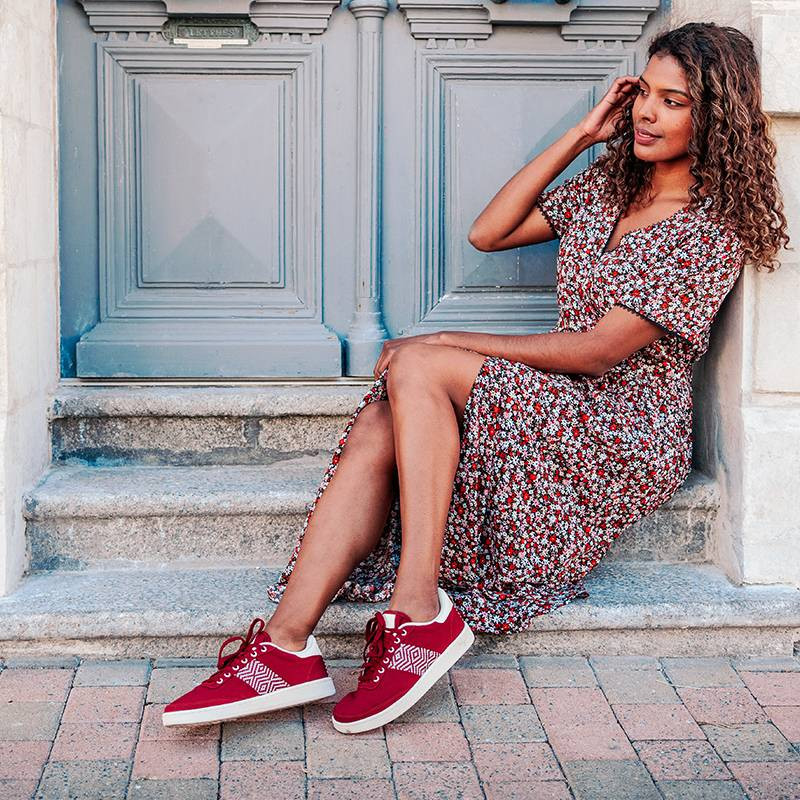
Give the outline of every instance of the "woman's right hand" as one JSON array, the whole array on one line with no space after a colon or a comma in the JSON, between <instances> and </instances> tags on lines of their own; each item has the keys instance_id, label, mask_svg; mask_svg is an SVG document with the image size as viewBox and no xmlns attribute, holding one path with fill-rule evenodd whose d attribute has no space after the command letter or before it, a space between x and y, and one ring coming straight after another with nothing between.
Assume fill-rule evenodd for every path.
<instances>
[{"instance_id":1,"label":"woman's right hand","mask_svg":"<svg viewBox=\"0 0 800 800\"><path fill-rule=\"evenodd\" d=\"M575 127L581 134L593 144L606 141L613 133L618 118L633 101L638 85L638 76L627 75L616 78L606 93L600 101Z\"/></svg>"}]
</instances>

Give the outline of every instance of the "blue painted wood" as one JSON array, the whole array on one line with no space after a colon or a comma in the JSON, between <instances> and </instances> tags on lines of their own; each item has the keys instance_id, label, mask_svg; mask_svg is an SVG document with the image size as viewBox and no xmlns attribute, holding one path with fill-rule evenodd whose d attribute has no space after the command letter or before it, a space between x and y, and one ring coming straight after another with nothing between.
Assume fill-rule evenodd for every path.
<instances>
[{"instance_id":1,"label":"blue painted wood","mask_svg":"<svg viewBox=\"0 0 800 800\"><path fill-rule=\"evenodd\" d=\"M342 6L316 25L322 33L265 34L253 46L193 51L166 42L158 33L106 35L114 15L93 31L77 0L58 0L62 375L69 377L321 377L342 375L342 345L364 297L371 296L359 264L380 275L378 309L388 336L450 328L522 333L547 330L555 323L554 273L557 242L500 253L479 253L466 239L471 222L505 180L580 117L617 74L635 72L636 47L587 48L564 40L564 28L491 22L485 41L465 41L474 9L443 3L438 25L460 37L457 46L424 37L413 25L424 9L391 1L382 28L382 110L377 126L361 125L362 140L377 154L370 130L380 134L379 202L364 177L367 158L357 152L359 114L358 71L373 62L358 59L356 18ZM138 2L125 7L137 20L151 7ZM650 13L616 10L625 31L628 17ZM584 167L594 152L575 161L566 174ZM369 375L368 358L355 372ZM585 9L579 26L593 22ZM281 25L272 9L269 26Z\"/></svg>"}]
</instances>

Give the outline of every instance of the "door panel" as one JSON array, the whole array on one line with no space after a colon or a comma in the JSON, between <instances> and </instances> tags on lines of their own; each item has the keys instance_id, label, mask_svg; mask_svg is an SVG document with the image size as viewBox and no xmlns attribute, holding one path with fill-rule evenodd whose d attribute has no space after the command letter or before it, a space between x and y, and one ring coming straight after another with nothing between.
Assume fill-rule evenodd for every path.
<instances>
[{"instance_id":1,"label":"door panel","mask_svg":"<svg viewBox=\"0 0 800 800\"><path fill-rule=\"evenodd\" d=\"M381 0L297 0L290 15L278 0L133 3L123 0L58 0L62 374L70 378L252 378L368 376L385 338L446 328L522 334L550 330L557 320L554 282L557 241L495 254L478 252L466 239L471 223L507 179L587 112L617 75L634 72L642 29L658 0L611 9L604 0L458 4L412 0L393 5ZM596 154L590 149L556 181L586 166ZM614 46L586 46L607 38Z\"/></svg>"}]
</instances>

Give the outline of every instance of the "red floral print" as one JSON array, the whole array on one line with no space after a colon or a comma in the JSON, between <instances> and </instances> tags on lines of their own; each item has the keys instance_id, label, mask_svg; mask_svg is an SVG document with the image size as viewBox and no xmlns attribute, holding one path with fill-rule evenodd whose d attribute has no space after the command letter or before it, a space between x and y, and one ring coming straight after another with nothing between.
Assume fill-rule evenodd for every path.
<instances>
[{"instance_id":1,"label":"red floral print","mask_svg":"<svg viewBox=\"0 0 800 800\"><path fill-rule=\"evenodd\" d=\"M669 500L692 469L692 365L708 349L710 325L743 266L743 244L733 229L711 218L707 198L697 209L687 206L663 220L625 234L613 251L604 250L623 210L603 198L603 169L594 164L542 194L537 202L560 241L557 268L558 321L555 330L590 330L615 304L652 321L668 333L599 376L549 372L499 357L486 356L466 403L461 434L461 448L444 538L439 581L473 631L507 633L526 629L534 618L588 594L583 581L625 529ZM333 599L380 602L390 600L400 556L401 526L399 499L395 498L378 545L353 571ZM333 453L286 568L266 593L276 603L281 597L317 503L333 475L349 433L360 411L374 400L387 399L385 370L354 410Z\"/></svg>"}]
</instances>

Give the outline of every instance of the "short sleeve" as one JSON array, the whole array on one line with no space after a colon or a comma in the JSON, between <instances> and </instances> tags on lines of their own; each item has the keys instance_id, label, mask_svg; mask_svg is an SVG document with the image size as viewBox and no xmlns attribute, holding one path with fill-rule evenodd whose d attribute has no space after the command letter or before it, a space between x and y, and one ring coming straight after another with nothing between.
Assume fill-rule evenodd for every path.
<instances>
[{"instance_id":1,"label":"short sleeve","mask_svg":"<svg viewBox=\"0 0 800 800\"><path fill-rule=\"evenodd\" d=\"M595 203L599 197L601 185L606 175L600 166L594 162L587 167L565 180L561 184L543 191L533 205L539 208L556 236L562 237L580 214Z\"/></svg>"},{"instance_id":2,"label":"short sleeve","mask_svg":"<svg viewBox=\"0 0 800 800\"><path fill-rule=\"evenodd\" d=\"M630 273L617 295L615 303L646 318L683 340L688 349L691 362L699 359L708 348L711 325L723 301L734 285L744 264L744 251L742 241L733 230L715 226L703 226L682 239L668 256L646 262L642 258Z\"/></svg>"}]
</instances>

